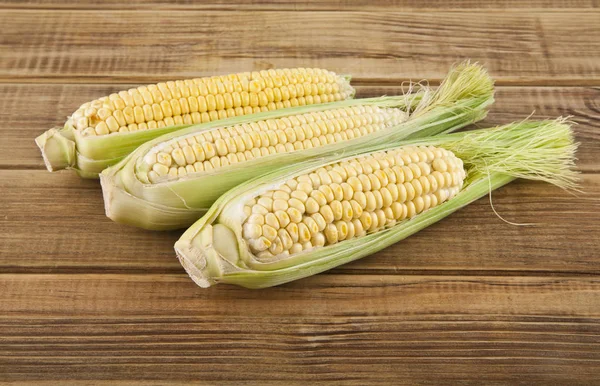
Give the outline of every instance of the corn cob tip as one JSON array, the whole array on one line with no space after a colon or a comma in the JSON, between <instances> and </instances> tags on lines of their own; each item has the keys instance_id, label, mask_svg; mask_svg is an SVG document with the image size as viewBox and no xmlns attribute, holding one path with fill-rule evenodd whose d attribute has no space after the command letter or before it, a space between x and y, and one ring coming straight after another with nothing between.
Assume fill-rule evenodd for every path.
<instances>
[{"instance_id":1,"label":"corn cob tip","mask_svg":"<svg viewBox=\"0 0 600 386\"><path fill-rule=\"evenodd\" d=\"M196 253L194 249L190 247L190 243L187 241L179 241L175 244L174 248L178 259L188 275L200 288L207 288L217 283L205 275L202 270L207 265L205 256L201 252L200 254Z\"/></svg>"},{"instance_id":2,"label":"corn cob tip","mask_svg":"<svg viewBox=\"0 0 600 386\"><path fill-rule=\"evenodd\" d=\"M52 128L36 138L35 141L37 145L40 149L47 169L51 172L64 169L75 166L76 156L76 149L75 142L64 136L62 131L56 128Z\"/></svg>"},{"instance_id":3,"label":"corn cob tip","mask_svg":"<svg viewBox=\"0 0 600 386\"><path fill-rule=\"evenodd\" d=\"M220 278L223 274L239 272L240 256L239 250L240 246L239 241L236 237L235 232L229 227L223 224L218 223L213 225L208 224L199 231L193 239L181 239L177 241L174 247L177 257L191 279L198 285L203 288L207 288L218 283ZM263 287L259 282L254 288Z\"/></svg>"},{"instance_id":4,"label":"corn cob tip","mask_svg":"<svg viewBox=\"0 0 600 386\"><path fill-rule=\"evenodd\" d=\"M129 195L125 192L115 188L115 184L112 182L113 178L112 176L107 176L101 173L99 176L102 190L105 213L107 217L113 219L114 216L113 203L114 205L115 195L121 195L125 198Z\"/></svg>"},{"instance_id":5,"label":"corn cob tip","mask_svg":"<svg viewBox=\"0 0 600 386\"><path fill-rule=\"evenodd\" d=\"M102 189L105 213L107 217L114 221L128 225L137 225L130 223L136 219L145 218L143 210L140 210L140 203L141 199L134 196L122 189L118 189L114 177L101 172L99 177ZM135 212L135 216L131 214Z\"/></svg>"}]
</instances>

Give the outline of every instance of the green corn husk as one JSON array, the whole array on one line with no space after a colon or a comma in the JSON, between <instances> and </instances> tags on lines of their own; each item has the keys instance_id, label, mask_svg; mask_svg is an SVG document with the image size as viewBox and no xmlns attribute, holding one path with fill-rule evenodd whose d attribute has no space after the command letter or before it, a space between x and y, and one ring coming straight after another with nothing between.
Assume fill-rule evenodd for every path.
<instances>
[{"instance_id":1,"label":"green corn husk","mask_svg":"<svg viewBox=\"0 0 600 386\"><path fill-rule=\"evenodd\" d=\"M98 178L100 172L108 167L116 164L142 144L166 134L175 132L194 125L190 124L182 124L152 129L121 133L114 133L98 136L85 136L74 127L73 118L69 117L63 127L55 127L38 136L35 141L40 149L47 168L50 172L66 169L74 170L81 178ZM351 77L346 75L339 75L339 79L350 99L354 97L355 91L349 84Z\"/></svg>"},{"instance_id":2,"label":"green corn husk","mask_svg":"<svg viewBox=\"0 0 600 386\"><path fill-rule=\"evenodd\" d=\"M81 178L99 178L99 172L117 163L142 144L165 134L180 130L192 125L175 125L162 128L125 133L118 133L102 136L84 137L68 123L62 128L54 128L45 132L35 140L42 153L47 168L50 172L66 169L73 169Z\"/></svg>"},{"instance_id":3,"label":"green corn husk","mask_svg":"<svg viewBox=\"0 0 600 386\"><path fill-rule=\"evenodd\" d=\"M544 181L566 189L576 188L577 173L573 171L576 147L570 126L563 118L552 121L514 123L503 127L446 135L424 139L400 142L394 145L377 146L351 155L335 155L285 168L245 183L227 192L212 206L208 212L182 235L175 245L176 254L189 275L199 286L206 287L219 283L229 283L251 288L270 287L316 274L379 251L415 233L517 178ZM448 201L425 211L408 220L404 220L387 229L322 247L318 247L293 255L278 257L266 261L259 259L250 252L247 243L242 237L241 222L244 215L241 209L244 202L296 176L307 173L325 165L363 155L385 150L391 150L408 145L431 145L450 150L463 161L467 171L465 183L460 192Z\"/></svg>"},{"instance_id":4,"label":"green corn husk","mask_svg":"<svg viewBox=\"0 0 600 386\"><path fill-rule=\"evenodd\" d=\"M464 63L453 68L437 90L433 93L424 87L416 105L412 94L399 96L351 100L324 105L303 107L258 114L189 128L173 134L163 136L143 145L118 164L106 170L100 175L107 216L117 222L155 230L173 229L188 226L201 217L220 195L243 182L283 166L295 164L334 152L344 151L351 152L362 148L404 139L435 135L455 130L482 119L487 115L487 108L493 101L493 81L480 65ZM223 126L349 106L369 104L384 107L398 107L411 111L408 120L399 125L361 137L311 149L270 155L234 164L208 172L192 173L176 179L153 184L146 184L144 172L139 169L144 155L151 149L163 142Z\"/></svg>"}]
</instances>

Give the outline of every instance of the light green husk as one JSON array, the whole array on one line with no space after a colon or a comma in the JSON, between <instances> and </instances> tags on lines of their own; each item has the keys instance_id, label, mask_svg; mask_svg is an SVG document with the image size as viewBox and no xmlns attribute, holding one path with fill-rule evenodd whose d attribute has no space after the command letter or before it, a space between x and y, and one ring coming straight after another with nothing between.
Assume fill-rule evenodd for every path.
<instances>
[{"instance_id":1,"label":"light green husk","mask_svg":"<svg viewBox=\"0 0 600 386\"><path fill-rule=\"evenodd\" d=\"M78 173L82 178L98 178L100 172L108 167L117 163L143 143L165 134L180 130L192 125L180 125L170 126L158 129L142 130L133 132L121 133L99 136L82 136L68 121L63 128L53 128L38 136L35 141L42 153L47 168L50 172L66 169L71 169Z\"/></svg>"},{"instance_id":2,"label":"light green husk","mask_svg":"<svg viewBox=\"0 0 600 386\"><path fill-rule=\"evenodd\" d=\"M208 124L192 125L188 124L176 125L153 129L97 136L84 136L74 128L72 121L68 119L63 128L53 128L46 131L34 140L40 149L47 169L51 172L66 169L74 170L81 178L99 178L99 174L105 169L116 164L141 145L155 138L190 127L214 127L215 123L222 125L233 119L215 121ZM353 98L355 92L353 88L347 85L352 91L349 98ZM347 82L351 81L351 76L343 76Z\"/></svg>"},{"instance_id":3,"label":"light green husk","mask_svg":"<svg viewBox=\"0 0 600 386\"><path fill-rule=\"evenodd\" d=\"M311 161L285 168L242 184L223 195L210 209L207 214L190 227L175 244L175 250L180 261L190 276L199 286L204 287L219 283L235 284L250 288L260 288L274 286L318 273L374 253L415 233L518 177L527 179L544 181L566 189L576 188L577 174L573 169L577 145L573 140L572 130L564 118L551 121L513 123L503 127L446 135L424 139L400 142L392 146L378 146L342 157L334 155L315 161ZM395 149L407 145L434 145L450 150L463 160L467 169L467 176L463 190L450 200L385 230L324 247L320 247L295 255L262 262L250 252L241 234L241 205L255 196L296 176L342 160L379 151Z\"/></svg>"},{"instance_id":4,"label":"light green husk","mask_svg":"<svg viewBox=\"0 0 600 386\"><path fill-rule=\"evenodd\" d=\"M487 115L487 108L493 101L493 81L480 65L464 63L453 68L436 92L432 92L425 88L417 96L421 101L414 107L414 94L389 97L351 100L325 105L309 106L258 114L186 129L156 139L143 145L118 164L105 170L101 175L101 180L107 216L115 221L148 229L163 230L187 227L201 217L220 195L243 182L287 165L291 165L331 153L348 152L397 140L435 135L455 130L482 119ZM207 130L240 123L347 106L369 104L385 107L398 107L412 111L410 118L400 125L364 137L301 151L275 154L223 167L210 172L192 173L178 179L152 184L145 183L141 165L144 156L148 151L162 142Z\"/></svg>"}]
</instances>

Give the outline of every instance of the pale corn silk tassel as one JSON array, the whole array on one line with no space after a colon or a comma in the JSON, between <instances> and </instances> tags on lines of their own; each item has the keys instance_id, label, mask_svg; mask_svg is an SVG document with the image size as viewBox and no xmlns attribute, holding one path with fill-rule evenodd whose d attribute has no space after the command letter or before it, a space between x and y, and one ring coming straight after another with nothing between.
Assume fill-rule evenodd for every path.
<instances>
[{"instance_id":1,"label":"pale corn silk tassel","mask_svg":"<svg viewBox=\"0 0 600 386\"><path fill-rule=\"evenodd\" d=\"M444 144L444 148L452 151L467 163L473 172L483 173L496 172L510 175L514 177L541 181L549 183L568 190L577 190L578 173L575 169L575 153L579 144L574 142L569 117L560 117L555 120L541 121L524 121L517 123L486 130L467 132L457 141Z\"/></svg>"},{"instance_id":2,"label":"pale corn silk tassel","mask_svg":"<svg viewBox=\"0 0 600 386\"><path fill-rule=\"evenodd\" d=\"M519 226L536 226L540 224L536 223L520 223L514 222L507 220L504 218L499 214L494 206L492 197L493 193L493 190L491 184L491 175L489 171L489 169L487 173L488 178L489 188L489 200L490 206L494 214L502 221L510 225ZM528 120L533 116L534 112L532 112L527 118L523 120L523 122Z\"/></svg>"},{"instance_id":3,"label":"pale corn silk tassel","mask_svg":"<svg viewBox=\"0 0 600 386\"><path fill-rule=\"evenodd\" d=\"M491 179L491 172L502 172L517 177L542 181L556 185L574 195L581 192L578 188L578 174L575 170L575 152L580 143L573 142L573 136L570 130L568 135L560 134L573 123L568 116L549 121L538 130L530 132L514 144L514 148L499 147L493 143L485 141L478 141L479 146L478 152L474 154L475 164L473 169L486 174L489 184L489 200L492 211L499 219L508 224L516 226L533 226L542 225L538 223L518 223L507 220L500 215L494 206L492 198ZM508 139L502 137L502 132L498 130L498 133L490 135L489 140L495 141L499 144ZM529 125L530 121L526 119L515 125L515 130L524 129ZM552 141L556 141L555 147L550 146ZM479 154L488 155L489 159ZM553 153L555 157L550 157ZM457 151L460 152L460 146Z\"/></svg>"},{"instance_id":4,"label":"pale corn silk tassel","mask_svg":"<svg viewBox=\"0 0 600 386\"><path fill-rule=\"evenodd\" d=\"M538 223L518 223L507 220L500 215L495 208L493 203L492 196L493 191L492 186L491 179L491 175L488 170L487 177L488 175L489 195L488 193L490 206L494 214L502 221L510 225L519 226L536 226L540 224Z\"/></svg>"}]
</instances>

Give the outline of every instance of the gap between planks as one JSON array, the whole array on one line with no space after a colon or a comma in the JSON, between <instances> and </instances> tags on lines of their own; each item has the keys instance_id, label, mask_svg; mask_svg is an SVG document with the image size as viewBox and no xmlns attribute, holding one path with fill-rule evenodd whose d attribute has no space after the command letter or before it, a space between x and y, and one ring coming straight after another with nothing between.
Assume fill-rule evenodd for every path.
<instances>
[{"instance_id":1,"label":"gap between planks","mask_svg":"<svg viewBox=\"0 0 600 386\"><path fill-rule=\"evenodd\" d=\"M333 12L342 11L347 12L388 11L392 8L406 12L434 12L438 11L459 13L464 12L482 13L511 11L515 10L540 13L566 13L598 10L598 5L593 2L585 1L575 1L565 7L565 2L557 1L523 1L469 2L443 3L443 6L430 5L431 1L423 1L415 6L415 1L395 1L392 6L386 1L359 2L341 1L308 2L304 4L266 1L262 2L253 1L249 3L240 1L226 2L215 1L197 2L192 5L188 4L176 4L156 2L130 2L125 6L120 2L115 3L105 2L100 7L97 3L73 2L66 1L47 4L39 2L0 2L0 9L23 11L117 11L121 12L160 11L248 12ZM497 3L505 3L504 7Z\"/></svg>"},{"instance_id":2,"label":"gap between planks","mask_svg":"<svg viewBox=\"0 0 600 386\"><path fill-rule=\"evenodd\" d=\"M343 266L317 274L319 275L327 275L397 277L401 276L416 277L434 276L453 277L494 277L499 278L506 277L547 278L551 277L562 278L593 278L600 277L600 271L596 272L548 270L511 270L495 269L491 270L477 269L403 269L386 270L382 269L346 269ZM0 275L0 280L3 276L12 275L114 275L122 275L126 276L133 275L175 275L183 277L188 276L181 267L166 268L160 267L143 268L95 267L65 266L55 269L44 267L17 267L3 266Z\"/></svg>"},{"instance_id":3,"label":"gap between planks","mask_svg":"<svg viewBox=\"0 0 600 386\"><path fill-rule=\"evenodd\" d=\"M59 75L51 77L45 77L23 76L18 75L12 76L4 76L0 74L0 84L7 85L32 84L39 85L84 85L88 86L103 85L113 85L150 84L170 81L181 78L170 76L165 77L159 76L132 76L122 77L95 75L97 76L85 76ZM592 88L600 87L600 79L555 78L541 79L513 79L501 78L499 79L494 79L495 86L508 87L535 87ZM352 85L356 87L396 87L405 83L417 82L426 80L430 86L438 86L443 78L430 78L426 79L412 78L364 78L352 77Z\"/></svg>"},{"instance_id":4,"label":"gap between planks","mask_svg":"<svg viewBox=\"0 0 600 386\"><path fill-rule=\"evenodd\" d=\"M600 312L595 305L600 298L600 279L576 277L554 278L550 277L536 278L492 277L430 276L408 277L385 275L380 277L366 276L359 280L350 280L344 275L319 275L267 289L254 291L232 285L222 285L205 289L200 288L183 275L104 275L92 274L70 275L5 275L0 283L4 314L0 320L33 316L59 318L75 315L96 318L109 318L127 316L198 317L198 307L203 307L205 315L232 316L247 315L291 318L301 316L333 316L345 318L383 316L397 316L426 318L440 316L444 317L483 318L490 316L515 317L519 315L537 317L544 316L561 317L569 321L579 318L599 319ZM295 307L282 307L285 303Z\"/></svg>"}]
</instances>

